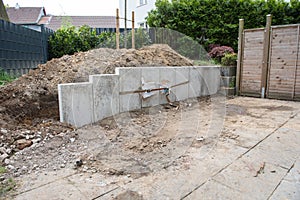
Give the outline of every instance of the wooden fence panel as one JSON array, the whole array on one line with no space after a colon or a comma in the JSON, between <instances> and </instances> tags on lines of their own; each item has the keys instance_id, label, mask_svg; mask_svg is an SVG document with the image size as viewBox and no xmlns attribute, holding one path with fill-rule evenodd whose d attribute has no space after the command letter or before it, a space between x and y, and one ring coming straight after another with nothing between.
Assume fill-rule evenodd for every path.
<instances>
[{"instance_id":1,"label":"wooden fence panel","mask_svg":"<svg viewBox=\"0 0 300 200\"><path fill-rule=\"evenodd\" d=\"M242 59L241 79L240 88L240 95L260 96L261 74L262 70L263 48L264 33L264 29L254 29L250 30L245 30L244 35Z\"/></svg>"},{"instance_id":2,"label":"wooden fence panel","mask_svg":"<svg viewBox=\"0 0 300 200\"><path fill-rule=\"evenodd\" d=\"M295 25L291 26L280 26L272 28L271 37L270 54L269 71L269 75L267 97L271 98L288 99L293 99L299 97L300 93L299 82L300 76L298 68L299 68L299 25Z\"/></svg>"},{"instance_id":3,"label":"wooden fence panel","mask_svg":"<svg viewBox=\"0 0 300 200\"><path fill-rule=\"evenodd\" d=\"M42 28L42 32L35 31L0 19L0 68L4 69L8 73L16 75L21 75L27 73L31 69L36 68L38 64L46 62L48 57L48 45L47 43L48 37L54 32L48 29Z\"/></svg>"}]
</instances>

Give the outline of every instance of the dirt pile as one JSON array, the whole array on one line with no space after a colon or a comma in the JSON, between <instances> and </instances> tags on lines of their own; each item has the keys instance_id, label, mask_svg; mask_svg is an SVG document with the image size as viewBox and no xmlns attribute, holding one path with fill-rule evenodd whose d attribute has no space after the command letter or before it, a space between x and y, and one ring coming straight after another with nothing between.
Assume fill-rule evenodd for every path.
<instances>
[{"instance_id":1,"label":"dirt pile","mask_svg":"<svg viewBox=\"0 0 300 200\"><path fill-rule=\"evenodd\" d=\"M86 52L81 52L71 56L67 55L61 58L51 60L45 64L39 65L37 69L30 71L28 75L24 75L12 83L0 88L0 125L3 127L9 127L23 124L33 126L41 122L41 120L50 119L58 120L57 85L61 83L79 82L88 81L88 76L92 74L113 73L116 67L158 66L164 65L167 66L183 66L192 65L192 62L178 54L167 45L153 45L151 46L142 48L138 50L127 50L123 49L119 50L107 49L97 49Z\"/></svg>"},{"instance_id":2,"label":"dirt pile","mask_svg":"<svg viewBox=\"0 0 300 200\"><path fill-rule=\"evenodd\" d=\"M7 165L10 170L20 173L22 172L11 165L15 161L9 158L20 151L24 152L28 147L43 146L48 144L48 140L62 135L66 135L66 143L72 142L77 136L72 136L74 133L74 128L68 125L59 122L57 85L61 83L81 82L88 81L88 76L92 74L113 73L116 67L158 66L183 66L192 65L192 62L178 54L166 45L155 45L136 50L132 50L97 49L86 52L81 52L71 56L67 55L57 59L54 59L44 64L39 65L38 68L21 77L15 81L0 88L0 161Z\"/></svg>"}]
</instances>

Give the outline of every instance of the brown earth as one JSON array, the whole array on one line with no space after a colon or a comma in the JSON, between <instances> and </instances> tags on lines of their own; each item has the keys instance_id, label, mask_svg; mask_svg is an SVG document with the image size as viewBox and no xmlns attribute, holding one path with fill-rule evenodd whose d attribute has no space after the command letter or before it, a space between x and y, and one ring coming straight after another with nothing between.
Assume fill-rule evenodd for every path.
<instances>
[{"instance_id":1,"label":"brown earth","mask_svg":"<svg viewBox=\"0 0 300 200\"><path fill-rule=\"evenodd\" d=\"M127 50L123 49L119 50L107 49L96 49L86 52L81 52L74 55L67 55L57 59L53 59L45 64L39 65L37 69L30 71L29 74L24 75L12 83L0 88L0 126L9 129L14 129L19 126L37 126L44 121L52 120L57 121L58 117L57 85L61 83L81 82L88 81L88 76L92 74L113 73L116 67L160 66L191 66L192 62L178 54L166 45L153 45L136 50Z\"/></svg>"},{"instance_id":2,"label":"brown earth","mask_svg":"<svg viewBox=\"0 0 300 200\"><path fill-rule=\"evenodd\" d=\"M32 145L32 141L39 141L50 136L56 135L62 133L71 132L75 129L68 125L59 122L57 85L61 83L83 82L88 80L89 75L94 74L109 73L113 73L116 67L160 66L188 66L193 65L191 61L177 53L168 46L156 44L136 50L130 49L129 50L123 49L118 50L103 48L91 50L87 52L80 52L73 55L66 55L60 58L54 59L38 66L36 70L32 70L27 74L22 76L15 81L0 88L0 140L1 144L0 148L5 149L0 152L0 162L11 156L15 152Z\"/></svg>"}]
</instances>

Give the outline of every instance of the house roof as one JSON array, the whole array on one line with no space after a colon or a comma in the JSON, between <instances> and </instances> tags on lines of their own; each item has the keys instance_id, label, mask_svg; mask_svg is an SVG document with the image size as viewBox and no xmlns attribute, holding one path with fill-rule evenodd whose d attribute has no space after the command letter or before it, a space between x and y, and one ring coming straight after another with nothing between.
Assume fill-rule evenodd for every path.
<instances>
[{"instance_id":1,"label":"house roof","mask_svg":"<svg viewBox=\"0 0 300 200\"><path fill-rule=\"evenodd\" d=\"M21 7L17 8L13 7L6 8L10 21L16 24L37 24L42 16L42 15L46 15L46 12L44 8L42 7Z\"/></svg>"},{"instance_id":2,"label":"house roof","mask_svg":"<svg viewBox=\"0 0 300 200\"><path fill-rule=\"evenodd\" d=\"M85 25L87 25L93 28L115 28L116 26L116 17L114 16L52 16L50 23L47 25L45 26L55 31L60 28L61 28L62 25L68 25L70 24L76 26L74 27L79 27Z\"/></svg>"}]
</instances>

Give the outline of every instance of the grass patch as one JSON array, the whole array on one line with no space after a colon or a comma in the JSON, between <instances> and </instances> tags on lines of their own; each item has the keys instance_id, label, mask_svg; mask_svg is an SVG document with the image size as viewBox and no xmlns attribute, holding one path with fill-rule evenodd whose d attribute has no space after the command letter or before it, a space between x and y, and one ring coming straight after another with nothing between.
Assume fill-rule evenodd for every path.
<instances>
[{"instance_id":1,"label":"grass patch","mask_svg":"<svg viewBox=\"0 0 300 200\"><path fill-rule=\"evenodd\" d=\"M0 183L0 198L3 197L10 195L7 193L12 192L13 192L13 191L16 186L16 182L11 178L8 179Z\"/></svg>"},{"instance_id":2,"label":"grass patch","mask_svg":"<svg viewBox=\"0 0 300 200\"><path fill-rule=\"evenodd\" d=\"M7 171L5 167L1 166L0 167L0 175L6 173Z\"/></svg>"},{"instance_id":3,"label":"grass patch","mask_svg":"<svg viewBox=\"0 0 300 200\"><path fill-rule=\"evenodd\" d=\"M6 84L15 80L16 78L16 77L11 75L7 73L2 69L0 67L0 86L2 86Z\"/></svg>"},{"instance_id":4,"label":"grass patch","mask_svg":"<svg viewBox=\"0 0 300 200\"><path fill-rule=\"evenodd\" d=\"M13 192L15 187L16 187L16 182L11 178L7 178L9 179L4 179L4 180L0 182L0 199L1 199L5 198L4 199L8 198L11 193L9 192ZM0 167L0 175L2 175L6 173L7 171L5 167L1 166Z\"/></svg>"}]
</instances>

